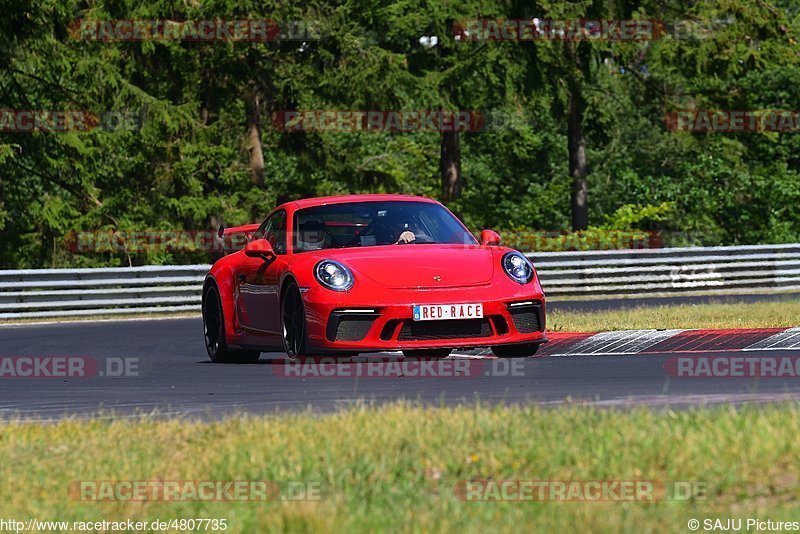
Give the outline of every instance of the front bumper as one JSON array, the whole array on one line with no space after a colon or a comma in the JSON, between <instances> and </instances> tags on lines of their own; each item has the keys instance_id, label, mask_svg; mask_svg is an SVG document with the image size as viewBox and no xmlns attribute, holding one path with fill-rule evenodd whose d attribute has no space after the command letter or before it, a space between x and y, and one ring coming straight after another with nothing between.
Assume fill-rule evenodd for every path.
<instances>
[{"instance_id":1,"label":"front bumper","mask_svg":"<svg viewBox=\"0 0 800 534\"><path fill-rule=\"evenodd\" d=\"M355 288L348 293L337 293L321 287L302 288L302 293L306 309L309 348L313 351L333 351L358 352L434 348L467 348L514 344L546 342L545 325L545 299L538 282L522 285L513 282L500 288L493 285L439 289L405 290L383 288L378 292ZM419 304L456 304L461 303L483 303L483 319L467 319L436 321L412 321L412 306Z\"/></svg>"}]
</instances>

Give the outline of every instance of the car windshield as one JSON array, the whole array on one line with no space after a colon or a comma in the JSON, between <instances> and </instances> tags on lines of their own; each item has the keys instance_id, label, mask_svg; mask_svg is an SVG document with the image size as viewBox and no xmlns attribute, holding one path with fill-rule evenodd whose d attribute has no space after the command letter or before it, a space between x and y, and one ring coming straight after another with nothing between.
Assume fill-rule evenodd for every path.
<instances>
[{"instance_id":1,"label":"car windshield","mask_svg":"<svg viewBox=\"0 0 800 534\"><path fill-rule=\"evenodd\" d=\"M334 248L363 247L369 246L415 244L477 244L476 240L450 212L439 204L409 201L391 201L383 202L369 201L325 205L298 210L295 214L294 226L295 230L294 248L296 252Z\"/></svg>"}]
</instances>

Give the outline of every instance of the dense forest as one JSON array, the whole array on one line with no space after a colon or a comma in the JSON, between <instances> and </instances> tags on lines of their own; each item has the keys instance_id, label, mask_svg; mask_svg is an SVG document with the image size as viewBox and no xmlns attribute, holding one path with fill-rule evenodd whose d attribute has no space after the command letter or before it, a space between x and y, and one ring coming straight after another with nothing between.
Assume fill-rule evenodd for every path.
<instances>
[{"instance_id":1,"label":"dense forest","mask_svg":"<svg viewBox=\"0 0 800 534\"><path fill-rule=\"evenodd\" d=\"M667 118L681 110L800 110L800 3L795 0L627 1L357 0L292 2L154 0L150 1L4 0L0 36L0 268L23 268L206 262L210 253L151 249L76 251L69 241L78 232L196 231L261 220L277 202L316 195L389 192L425 195L442 200L472 229L493 228L519 248L546 247L535 235L565 236L568 248L615 246L637 232L663 244L740 244L800 242L800 131L676 131ZM294 129L280 121L291 111L471 112L482 124L464 131L445 128L346 130L309 126ZM268 21L268 39L121 38L85 21ZM476 33L474 20L543 21L650 21L656 29L648 39L584 35L516 38ZM41 127L19 132L19 111L88 113L74 128L58 128L41 116Z\"/></svg>"}]
</instances>

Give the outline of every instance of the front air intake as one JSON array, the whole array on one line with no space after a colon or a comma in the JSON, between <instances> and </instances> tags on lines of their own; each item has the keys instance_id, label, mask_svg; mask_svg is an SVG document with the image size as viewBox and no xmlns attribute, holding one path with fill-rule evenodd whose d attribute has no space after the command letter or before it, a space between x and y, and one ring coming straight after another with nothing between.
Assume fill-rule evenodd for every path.
<instances>
[{"instance_id":1,"label":"front air intake","mask_svg":"<svg viewBox=\"0 0 800 534\"><path fill-rule=\"evenodd\" d=\"M508 310L511 316L517 331L521 333L531 333L543 331L542 310L541 302L536 301L528 303L518 303L508 305Z\"/></svg>"}]
</instances>

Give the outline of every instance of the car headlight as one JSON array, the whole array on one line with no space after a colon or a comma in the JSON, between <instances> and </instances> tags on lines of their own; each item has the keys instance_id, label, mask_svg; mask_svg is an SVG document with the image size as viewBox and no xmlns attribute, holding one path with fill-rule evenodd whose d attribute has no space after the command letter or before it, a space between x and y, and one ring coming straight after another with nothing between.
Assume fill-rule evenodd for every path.
<instances>
[{"instance_id":1,"label":"car headlight","mask_svg":"<svg viewBox=\"0 0 800 534\"><path fill-rule=\"evenodd\" d=\"M507 252L502 259L503 268L507 275L515 281L521 284L526 284L532 280L534 271L532 265L525 256L518 252Z\"/></svg>"},{"instance_id":2,"label":"car headlight","mask_svg":"<svg viewBox=\"0 0 800 534\"><path fill-rule=\"evenodd\" d=\"M316 266L314 270L315 276L318 282L326 288L336 291L347 291L352 288L354 282L354 278L350 270L342 264L333 260L321 260Z\"/></svg>"}]
</instances>

